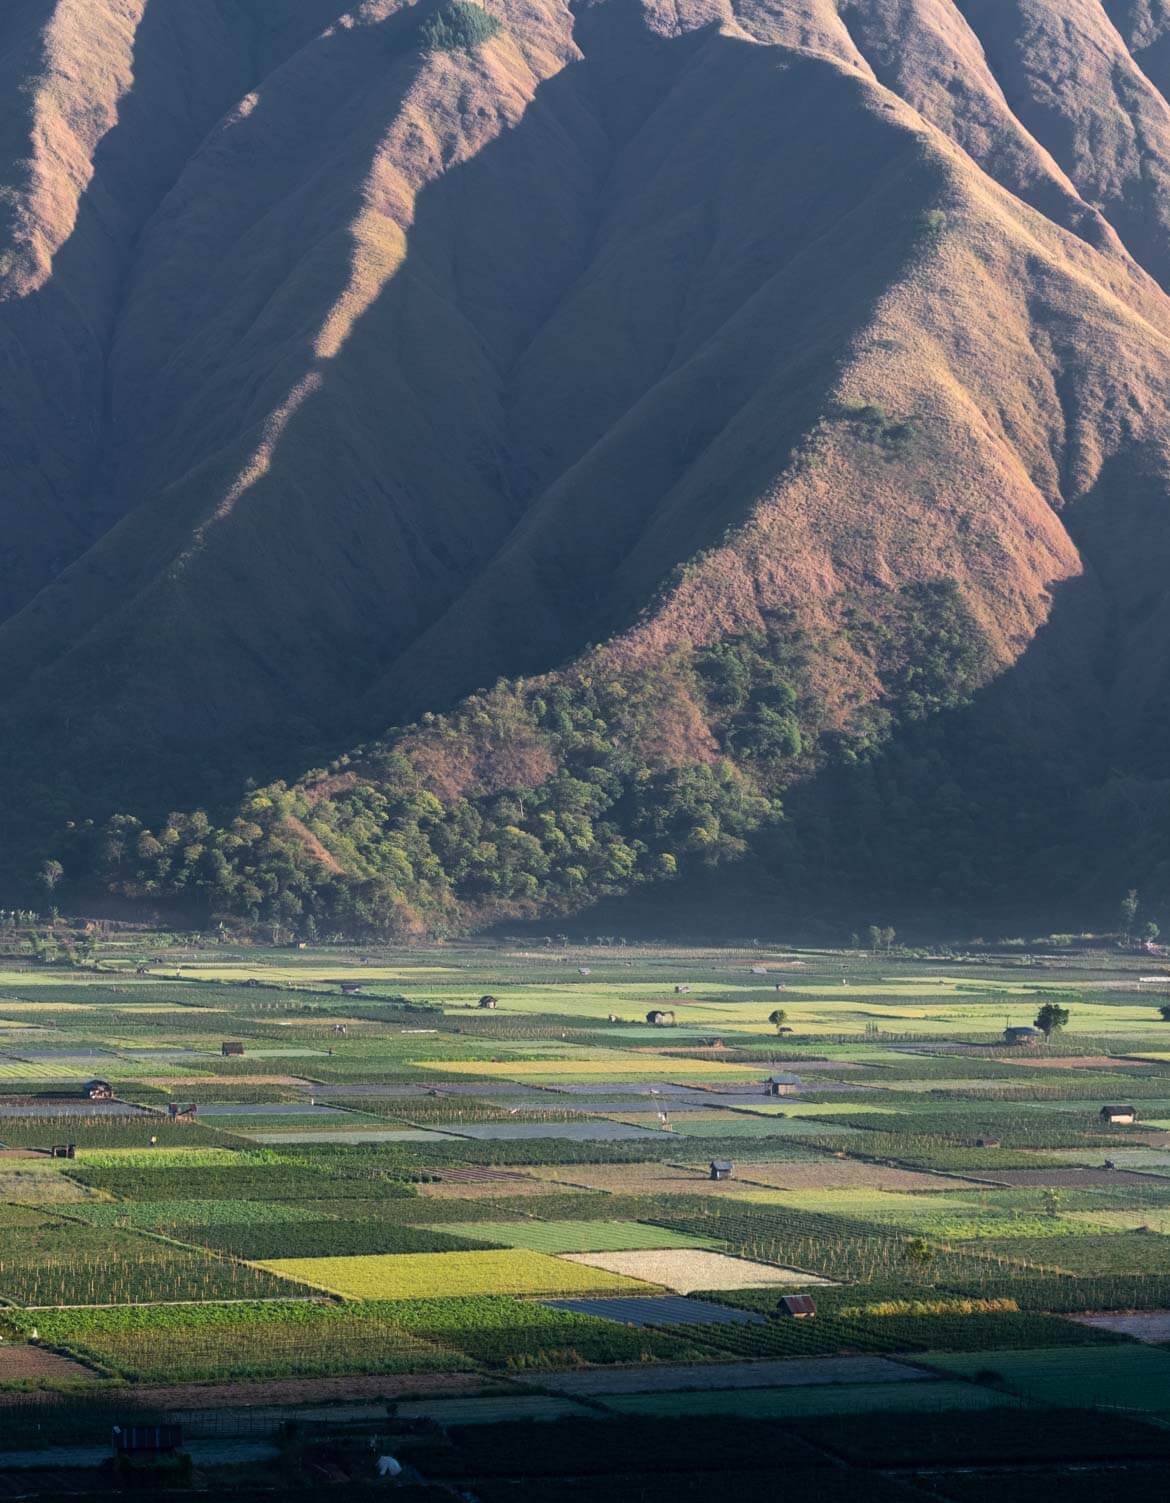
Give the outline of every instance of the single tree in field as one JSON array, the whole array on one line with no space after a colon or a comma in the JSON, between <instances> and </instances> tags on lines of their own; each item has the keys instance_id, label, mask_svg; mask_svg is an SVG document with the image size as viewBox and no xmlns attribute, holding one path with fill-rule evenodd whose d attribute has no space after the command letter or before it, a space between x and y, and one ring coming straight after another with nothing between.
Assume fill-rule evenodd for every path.
<instances>
[{"instance_id":1,"label":"single tree in field","mask_svg":"<svg viewBox=\"0 0 1170 1503\"><path fill-rule=\"evenodd\" d=\"M867 934L870 950L875 952L880 948L884 935L884 930L879 926L871 923L867 928Z\"/></svg>"},{"instance_id":2,"label":"single tree in field","mask_svg":"<svg viewBox=\"0 0 1170 1503\"><path fill-rule=\"evenodd\" d=\"M772 1011L769 1015L768 1020L776 1029L778 1033L780 1032L786 1022L787 1014L785 1010L779 1008Z\"/></svg>"},{"instance_id":3,"label":"single tree in field","mask_svg":"<svg viewBox=\"0 0 1170 1503\"><path fill-rule=\"evenodd\" d=\"M1158 1011L1163 1021L1170 1022L1170 1003L1166 1003L1159 1006Z\"/></svg>"},{"instance_id":4,"label":"single tree in field","mask_svg":"<svg viewBox=\"0 0 1170 1503\"><path fill-rule=\"evenodd\" d=\"M1142 931L1142 936L1144 940L1150 943L1156 942L1160 935L1160 928L1158 924L1152 920L1145 922Z\"/></svg>"},{"instance_id":5,"label":"single tree in field","mask_svg":"<svg viewBox=\"0 0 1170 1503\"><path fill-rule=\"evenodd\" d=\"M905 1253L908 1260L923 1266L930 1263L934 1257L934 1249L925 1238L917 1237L912 1239L906 1244Z\"/></svg>"},{"instance_id":6,"label":"single tree in field","mask_svg":"<svg viewBox=\"0 0 1170 1503\"><path fill-rule=\"evenodd\" d=\"M1047 1040L1052 1034L1067 1025L1069 1018L1069 1010L1056 1003L1047 1001L1040 1009L1034 1021L1034 1026L1044 1033Z\"/></svg>"},{"instance_id":7,"label":"single tree in field","mask_svg":"<svg viewBox=\"0 0 1170 1503\"><path fill-rule=\"evenodd\" d=\"M887 954L891 949L896 937L896 930L892 927L887 927L882 930L882 939Z\"/></svg>"},{"instance_id":8,"label":"single tree in field","mask_svg":"<svg viewBox=\"0 0 1170 1503\"><path fill-rule=\"evenodd\" d=\"M1137 889L1130 889L1123 898L1120 905L1120 918L1122 935L1127 940L1131 938L1136 920L1139 904Z\"/></svg>"},{"instance_id":9,"label":"single tree in field","mask_svg":"<svg viewBox=\"0 0 1170 1503\"><path fill-rule=\"evenodd\" d=\"M1043 1197L1045 1212L1049 1217L1058 1217L1063 1203L1063 1195L1059 1189L1050 1188L1043 1191Z\"/></svg>"}]
</instances>

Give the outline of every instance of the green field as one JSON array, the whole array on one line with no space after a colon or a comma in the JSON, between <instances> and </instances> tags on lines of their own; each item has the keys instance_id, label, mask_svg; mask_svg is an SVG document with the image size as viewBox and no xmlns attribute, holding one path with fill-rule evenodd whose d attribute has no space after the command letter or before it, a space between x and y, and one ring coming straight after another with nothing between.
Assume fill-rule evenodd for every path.
<instances>
[{"instance_id":1,"label":"green field","mask_svg":"<svg viewBox=\"0 0 1170 1503\"><path fill-rule=\"evenodd\" d=\"M553 1295L650 1292L645 1282L558 1260L527 1249L282 1259L264 1261L257 1266L275 1276L355 1300L429 1299L442 1295L454 1297L474 1294Z\"/></svg>"},{"instance_id":2,"label":"green field","mask_svg":"<svg viewBox=\"0 0 1170 1503\"><path fill-rule=\"evenodd\" d=\"M0 1338L0 1407L37 1386L56 1403L80 1383L119 1395L142 1385L229 1384L250 1404L266 1382L368 1377L395 1384L487 1383L487 1397L434 1398L489 1429L530 1400L609 1423L811 1425L850 1415L956 1425L967 1411L997 1425L1052 1405L1169 1416L1167 1352L1067 1320L1069 1313L1170 1309L1170 1034L1138 981L1142 958L1081 952L1041 963L1012 953L931 959L866 953L444 945L412 951L270 950L178 943L140 977L131 941L108 940L89 970L11 965L0 984ZM902 1383L732 1381L739 1364L829 1361L862 1353L924 1364L929 1376ZM732 1286L680 1295L574 1258L720 1252L709 1281ZM595 1370L647 1371L647 1389L545 1399L521 1388ZM1069 1026L1033 1048L1005 1047L1004 1024L1028 1022L1053 997L1069 1009ZM102 1115L80 1089L96 1073L140 1116ZM66 1366L33 1380L16 1372L17 1348L59 1358ZM778 1304L785 1287L812 1290L817 1314L795 1321ZM1131 1101L1137 1124L1110 1126L1099 1107ZM766 1094L772 1073L799 1077L785 1097ZM730 1179L711 1178L710 1161L731 1162ZM652 1008L674 1013L674 1024L647 1023ZM51 1159L47 1149L71 1142L74 1158ZM168 1102L200 1110L173 1123Z\"/></svg>"}]
</instances>

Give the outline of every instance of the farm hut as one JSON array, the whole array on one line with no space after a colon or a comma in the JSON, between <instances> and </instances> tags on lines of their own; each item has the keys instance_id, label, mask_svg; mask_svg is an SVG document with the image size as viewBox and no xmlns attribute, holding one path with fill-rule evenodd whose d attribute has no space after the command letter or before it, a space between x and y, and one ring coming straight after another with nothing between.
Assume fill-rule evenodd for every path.
<instances>
[{"instance_id":1,"label":"farm hut","mask_svg":"<svg viewBox=\"0 0 1170 1503\"><path fill-rule=\"evenodd\" d=\"M767 968L764 966L757 966L759 965L750 967L751 974L763 976L767 974Z\"/></svg>"},{"instance_id":2,"label":"farm hut","mask_svg":"<svg viewBox=\"0 0 1170 1503\"><path fill-rule=\"evenodd\" d=\"M1101 1109L1099 1114L1102 1120L1111 1124L1127 1125L1136 1122L1137 1115L1135 1107L1131 1105L1105 1105Z\"/></svg>"},{"instance_id":3,"label":"farm hut","mask_svg":"<svg viewBox=\"0 0 1170 1503\"><path fill-rule=\"evenodd\" d=\"M1001 1140L997 1137L989 1135L982 1135L975 1140L975 1146L981 1148L999 1148L1001 1145Z\"/></svg>"},{"instance_id":4,"label":"farm hut","mask_svg":"<svg viewBox=\"0 0 1170 1503\"><path fill-rule=\"evenodd\" d=\"M727 1047L724 1039L718 1036L701 1039L699 1043L701 1047L720 1050Z\"/></svg>"},{"instance_id":5,"label":"farm hut","mask_svg":"<svg viewBox=\"0 0 1170 1503\"><path fill-rule=\"evenodd\" d=\"M646 1023L657 1026L670 1026L675 1024L677 1018L672 1010L652 1010L646 1014Z\"/></svg>"},{"instance_id":6,"label":"farm hut","mask_svg":"<svg viewBox=\"0 0 1170 1503\"><path fill-rule=\"evenodd\" d=\"M726 1180L733 1177L733 1162L728 1160L711 1160L709 1167L709 1176L711 1180L716 1181Z\"/></svg>"},{"instance_id":7,"label":"farm hut","mask_svg":"<svg viewBox=\"0 0 1170 1503\"><path fill-rule=\"evenodd\" d=\"M74 1159L76 1154L76 1148L74 1143L54 1145L50 1148L50 1157L56 1159Z\"/></svg>"},{"instance_id":8,"label":"farm hut","mask_svg":"<svg viewBox=\"0 0 1170 1503\"><path fill-rule=\"evenodd\" d=\"M578 975L587 976L591 974L591 967L578 967Z\"/></svg>"},{"instance_id":9,"label":"farm hut","mask_svg":"<svg viewBox=\"0 0 1170 1503\"><path fill-rule=\"evenodd\" d=\"M111 1437L114 1450L120 1453L156 1454L173 1452L179 1448L182 1442L182 1426L174 1423L151 1425L114 1426Z\"/></svg>"},{"instance_id":10,"label":"farm hut","mask_svg":"<svg viewBox=\"0 0 1170 1503\"><path fill-rule=\"evenodd\" d=\"M110 1083L102 1079L95 1078L87 1081L84 1086L84 1093L91 1101L108 1101L113 1099L114 1093Z\"/></svg>"},{"instance_id":11,"label":"farm hut","mask_svg":"<svg viewBox=\"0 0 1170 1503\"><path fill-rule=\"evenodd\" d=\"M480 997L478 1004L478 1008L493 1010L497 1008L498 1004L498 999L493 995L488 994Z\"/></svg>"},{"instance_id":12,"label":"farm hut","mask_svg":"<svg viewBox=\"0 0 1170 1503\"><path fill-rule=\"evenodd\" d=\"M243 1042L238 1041L223 1041L221 1045L221 1054L225 1057L234 1057L243 1056L245 1051Z\"/></svg>"},{"instance_id":13,"label":"farm hut","mask_svg":"<svg viewBox=\"0 0 1170 1503\"><path fill-rule=\"evenodd\" d=\"M802 1081L800 1077L794 1074L776 1074L769 1077L765 1083L765 1094L774 1097L787 1096L799 1092L802 1087Z\"/></svg>"},{"instance_id":14,"label":"farm hut","mask_svg":"<svg viewBox=\"0 0 1170 1503\"><path fill-rule=\"evenodd\" d=\"M197 1104L192 1102L185 1105L173 1102L168 1104L168 1116L172 1121L181 1118L190 1118L196 1116L198 1112Z\"/></svg>"},{"instance_id":15,"label":"farm hut","mask_svg":"<svg viewBox=\"0 0 1170 1503\"><path fill-rule=\"evenodd\" d=\"M343 995L351 996L360 994L363 984L357 981L342 981L340 984L340 990Z\"/></svg>"},{"instance_id":16,"label":"farm hut","mask_svg":"<svg viewBox=\"0 0 1170 1503\"><path fill-rule=\"evenodd\" d=\"M778 1308L778 1313L783 1316L794 1318L810 1318L816 1316L816 1305L813 1296L806 1294L794 1294L781 1297Z\"/></svg>"},{"instance_id":17,"label":"farm hut","mask_svg":"<svg viewBox=\"0 0 1170 1503\"><path fill-rule=\"evenodd\" d=\"M1033 1045L1043 1041L1044 1035L1040 1029L1030 1025L1010 1026L1005 1028L1003 1036L1005 1043L1015 1046Z\"/></svg>"},{"instance_id":18,"label":"farm hut","mask_svg":"<svg viewBox=\"0 0 1170 1503\"><path fill-rule=\"evenodd\" d=\"M675 994L684 994L689 993L691 989L688 984L676 984L674 987Z\"/></svg>"}]
</instances>

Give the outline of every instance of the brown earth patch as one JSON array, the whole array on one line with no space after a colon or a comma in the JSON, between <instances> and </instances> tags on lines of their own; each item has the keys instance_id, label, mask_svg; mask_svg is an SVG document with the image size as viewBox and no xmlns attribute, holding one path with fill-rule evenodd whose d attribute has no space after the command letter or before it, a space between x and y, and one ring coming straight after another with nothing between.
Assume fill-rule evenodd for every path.
<instances>
[{"instance_id":1,"label":"brown earth patch","mask_svg":"<svg viewBox=\"0 0 1170 1503\"><path fill-rule=\"evenodd\" d=\"M633 1164L602 1166L578 1166L533 1170L534 1175L554 1186L632 1194L727 1194L742 1186L742 1181L712 1181L704 1172L666 1164Z\"/></svg>"},{"instance_id":2,"label":"brown earth patch","mask_svg":"<svg viewBox=\"0 0 1170 1503\"><path fill-rule=\"evenodd\" d=\"M290 814L285 816L283 822L284 826L294 837L308 855L325 869L335 874L341 874L344 870L343 866L314 833L296 816Z\"/></svg>"},{"instance_id":3,"label":"brown earth patch","mask_svg":"<svg viewBox=\"0 0 1170 1503\"><path fill-rule=\"evenodd\" d=\"M562 1188L559 1184L528 1177L516 1177L505 1180L446 1180L439 1182L417 1184L416 1188L420 1195L427 1198L446 1199L469 1199L544 1195L557 1192Z\"/></svg>"},{"instance_id":4,"label":"brown earth patch","mask_svg":"<svg viewBox=\"0 0 1170 1503\"><path fill-rule=\"evenodd\" d=\"M1103 1055L1055 1058L1039 1058L1021 1055L1000 1058L995 1062L1018 1066L1047 1069L1143 1069L1143 1063L1136 1060ZM1150 1062L1144 1062L1144 1068L1150 1069Z\"/></svg>"},{"instance_id":5,"label":"brown earth patch","mask_svg":"<svg viewBox=\"0 0 1170 1503\"><path fill-rule=\"evenodd\" d=\"M728 1183L746 1188L757 1186L775 1189L843 1189L854 1188L909 1192L933 1192L972 1188L971 1182L965 1179L848 1159L841 1160L827 1157L793 1162L736 1162L735 1180Z\"/></svg>"},{"instance_id":6,"label":"brown earth patch","mask_svg":"<svg viewBox=\"0 0 1170 1503\"><path fill-rule=\"evenodd\" d=\"M29 1380L44 1379L56 1381L92 1381L98 1375L91 1369L72 1359L35 1345L0 1342L0 1384Z\"/></svg>"}]
</instances>

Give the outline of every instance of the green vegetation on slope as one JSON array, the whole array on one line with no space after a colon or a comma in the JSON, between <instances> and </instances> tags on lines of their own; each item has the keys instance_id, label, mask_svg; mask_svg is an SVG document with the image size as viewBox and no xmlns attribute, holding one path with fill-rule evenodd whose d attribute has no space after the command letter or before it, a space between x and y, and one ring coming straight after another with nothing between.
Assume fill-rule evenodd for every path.
<instances>
[{"instance_id":1,"label":"green vegetation on slope","mask_svg":"<svg viewBox=\"0 0 1170 1503\"><path fill-rule=\"evenodd\" d=\"M132 898L186 902L205 912L312 936L339 931L405 936L425 930L452 931L502 916L565 912L691 868L743 857L753 838L782 821L780 795L791 779L828 759L854 765L877 753L893 730L964 702L987 669L982 639L955 586L946 580L901 591L884 615L850 606L838 631L816 640L780 618L767 633L678 650L650 668L622 665L600 652L557 676L500 683L445 716L434 716L289 785L278 782L247 794L232 819L216 824L203 812L175 814L153 832L129 814L75 832L62 854L66 876ZM886 690L881 703L847 727L832 727L812 667L845 641L865 654Z\"/></svg>"}]
</instances>

